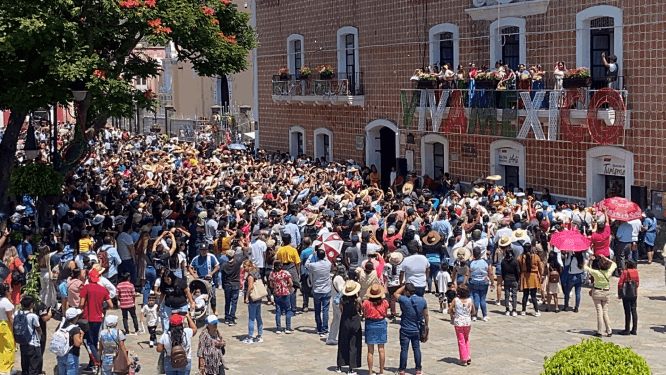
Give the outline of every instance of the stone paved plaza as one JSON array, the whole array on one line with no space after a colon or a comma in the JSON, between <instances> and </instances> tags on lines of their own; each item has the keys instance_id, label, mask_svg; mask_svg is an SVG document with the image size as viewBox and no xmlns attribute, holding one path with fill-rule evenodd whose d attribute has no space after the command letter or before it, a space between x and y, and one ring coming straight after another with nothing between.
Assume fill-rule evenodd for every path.
<instances>
[{"instance_id":1,"label":"stone paved plaza","mask_svg":"<svg viewBox=\"0 0 666 375\"><path fill-rule=\"evenodd\" d=\"M489 322L474 322L471 332L472 366L462 368L457 364L458 352L454 330L445 315L437 312L437 299L432 295L427 296L429 306L431 335L428 343L422 345L424 374L538 374L542 369L544 358L567 346L578 343L593 334L596 327L595 310L587 289L583 288L580 312L543 312L539 318L532 315L509 317L504 316L504 307L495 305L494 293L489 293ZM296 332L291 335L275 335L275 307L262 305L262 316L264 323L264 342L247 345L241 342L247 332L247 308L241 301L237 314L239 324L233 327L219 326L227 342L226 360L230 368L228 374L319 374L335 373L337 347L325 345L316 333L312 305L310 312L294 317L292 324ZM651 265L639 264L641 282L638 305L639 323L638 336L622 336L615 334L610 338L602 338L623 346L631 346L637 353L645 358L655 374L666 374L666 358L663 354L666 346L666 294L663 265L655 262ZM158 353L147 346L148 335L128 336L126 347L140 357L141 374L155 374ZM389 325L388 342L386 346L386 375L397 371L399 361L398 322ZM615 333L623 329L624 319L621 300L614 298L609 311ZM45 369L54 367L56 358L46 350ZM410 353L407 373L415 373L412 353ZM197 353L198 335L194 340L193 354ZM612 288L615 293L617 278L612 278ZM378 371L377 351L375 351L375 372ZM50 322L49 334L55 329L55 322ZM20 369L20 359L17 352L16 370ZM218 301L223 301L223 292L218 290ZM367 352L364 346L362 355L364 366ZM358 374L367 375L367 367L363 367ZM193 365L192 375L196 374L197 365ZM81 359L88 358L83 349ZM120 315L120 310L111 312Z\"/></svg>"}]
</instances>

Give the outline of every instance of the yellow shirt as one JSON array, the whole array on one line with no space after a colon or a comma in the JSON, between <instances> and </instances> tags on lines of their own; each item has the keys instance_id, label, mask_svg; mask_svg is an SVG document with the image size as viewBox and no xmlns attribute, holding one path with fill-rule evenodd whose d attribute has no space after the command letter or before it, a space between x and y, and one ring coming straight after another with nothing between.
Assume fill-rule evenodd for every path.
<instances>
[{"instance_id":1,"label":"yellow shirt","mask_svg":"<svg viewBox=\"0 0 666 375\"><path fill-rule=\"evenodd\" d=\"M89 238L81 238L79 241L79 251L82 252L86 252L90 250L90 247L91 249L93 245L93 241Z\"/></svg>"},{"instance_id":2,"label":"yellow shirt","mask_svg":"<svg viewBox=\"0 0 666 375\"><path fill-rule=\"evenodd\" d=\"M281 260L284 264L288 263L292 263L296 264L300 263L300 258L298 252L294 247L288 245L279 248L276 254L276 259Z\"/></svg>"}]
</instances>

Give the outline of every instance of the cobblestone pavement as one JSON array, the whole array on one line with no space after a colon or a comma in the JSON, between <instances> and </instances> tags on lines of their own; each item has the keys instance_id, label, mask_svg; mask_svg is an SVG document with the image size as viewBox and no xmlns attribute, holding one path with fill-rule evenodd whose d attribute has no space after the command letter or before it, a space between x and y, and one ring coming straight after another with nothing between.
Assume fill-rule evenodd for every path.
<instances>
[{"instance_id":1,"label":"cobblestone pavement","mask_svg":"<svg viewBox=\"0 0 666 375\"><path fill-rule=\"evenodd\" d=\"M544 312L536 318L528 306L528 316L508 317L504 315L504 307L495 305L495 293L488 293L490 322L474 322L470 333L473 364L468 367L457 366L458 352L454 330L446 315L439 313L437 299L432 295L427 296L430 312L430 340L422 345L424 374L537 374L542 370L545 356L551 356L557 351L591 336L596 328L596 312L587 288L583 288L580 312ZM264 342L247 345L241 342L247 333L247 308L241 301L238 310L238 325L231 327L223 325L219 327L227 342L226 360L230 368L227 374L320 374L335 373L337 347L325 345L316 333L312 305L310 311L294 317L292 324L296 332L291 335L275 335L275 307L264 304L261 309L264 326ZM637 353L645 358L655 374L666 374L666 358L663 354L666 346L666 289L664 285L664 266L655 262L651 265L639 264L641 282L638 305L639 323L637 336L614 336L602 339L624 346L631 346ZM142 367L141 374L155 374L158 352L148 347L148 335L128 336L127 345L130 351L139 356ZM388 342L386 346L386 375L397 371L399 361L398 322L389 324ZM623 329L624 318L621 300L614 298L611 302L609 312L615 334ZM55 367L55 357L47 350L44 369ZM366 356L367 350L364 346L362 355L364 367L359 370L360 375L367 375ZM415 374L413 356L410 351L407 373ZM218 290L218 300L223 308L223 292ZM55 329L56 322L49 322L49 334ZM378 372L378 358L375 350L375 372ZM17 352L16 370L20 369L20 358ZM194 340L193 353L196 357L197 336ZM612 288L615 294L617 278L613 278ZM196 374L198 366L194 365L192 375ZM83 350L81 360L87 357ZM120 315L120 310L111 312Z\"/></svg>"}]
</instances>

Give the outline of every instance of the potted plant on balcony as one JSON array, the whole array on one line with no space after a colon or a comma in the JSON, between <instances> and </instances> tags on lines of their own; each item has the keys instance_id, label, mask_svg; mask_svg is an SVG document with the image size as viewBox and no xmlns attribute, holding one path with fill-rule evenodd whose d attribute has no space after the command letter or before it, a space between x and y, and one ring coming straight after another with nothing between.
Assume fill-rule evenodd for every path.
<instances>
[{"instance_id":1,"label":"potted plant on balcony","mask_svg":"<svg viewBox=\"0 0 666 375\"><path fill-rule=\"evenodd\" d=\"M477 89L497 89L499 83L499 79L497 77L497 72L480 72L474 75L475 87Z\"/></svg>"},{"instance_id":2,"label":"potted plant on balcony","mask_svg":"<svg viewBox=\"0 0 666 375\"><path fill-rule=\"evenodd\" d=\"M320 79L325 80L329 80L333 78L333 69L331 65L321 65L317 67L318 70L320 75Z\"/></svg>"},{"instance_id":3,"label":"potted plant on balcony","mask_svg":"<svg viewBox=\"0 0 666 375\"><path fill-rule=\"evenodd\" d=\"M433 89L437 88L437 76L433 74L422 72L418 73L417 89Z\"/></svg>"},{"instance_id":4,"label":"potted plant on balcony","mask_svg":"<svg viewBox=\"0 0 666 375\"><path fill-rule=\"evenodd\" d=\"M565 72L562 82L562 87L566 89L571 89L591 86L591 75L589 69L585 67L580 67L575 69L570 69Z\"/></svg>"},{"instance_id":5,"label":"potted plant on balcony","mask_svg":"<svg viewBox=\"0 0 666 375\"><path fill-rule=\"evenodd\" d=\"M287 81L290 80L291 76L290 77L290 72L289 68L285 67L284 67L279 70L279 79L283 81Z\"/></svg>"},{"instance_id":6,"label":"potted plant on balcony","mask_svg":"<svg viewBox=\"0 0 666 375\"><path fill-rule=\"evenodd\" d=\"M311 70L309 67L303 66L305 67L301 67L299 71L299 79L302 80L306 80L308 79L311 72Z\"/></svg>"}]
</instances>

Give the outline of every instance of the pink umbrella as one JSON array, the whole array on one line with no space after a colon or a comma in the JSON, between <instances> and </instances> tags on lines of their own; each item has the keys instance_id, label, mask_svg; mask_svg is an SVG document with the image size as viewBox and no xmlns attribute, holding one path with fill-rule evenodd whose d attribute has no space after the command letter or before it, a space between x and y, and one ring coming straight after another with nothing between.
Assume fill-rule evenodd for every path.
<instances>
[{"instance_id":1,"label":"pink umbrella","mask_svg":"<svg viewBox=\"0 0 666 375\"><path fill-rule=\"evenodd\" d=\"M610 217L616 220L623 221L630 221L642 218L642 210L636 203L628 199L620 197L612 197L614 198L609 198L602 201L597 204L598 210L602 211L606 208Z\"/></svg>"},{"instance_id":2,"label":"pink umbrella","mask_svg":"<svg viewBox=\"0 0 666 375\"><path fill-rule=\"evenodd\" d=\"M573 251L575 252L588 250L590 248L591 240L584 236L579 232L575 230L566 230L561 232L557 232L552 235L550 242L553 246L562 251Z\"/></svg>"},{"instance_id":3,"label":"pink umbrella","mask_svg":"<svg viewBox=\"0 0 666 375\"><path fill-rule=\"evenodd\" d=\"M341 252L344 242L340 236L336 233L332 233L328 232L321 235L313 244L313 246L320 246L325 250L327 258L333 263L335 263L335 260Z\"/></svg>"}]
</instances>

